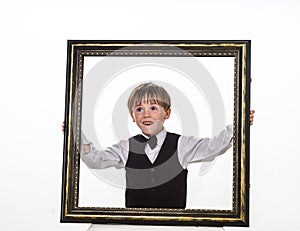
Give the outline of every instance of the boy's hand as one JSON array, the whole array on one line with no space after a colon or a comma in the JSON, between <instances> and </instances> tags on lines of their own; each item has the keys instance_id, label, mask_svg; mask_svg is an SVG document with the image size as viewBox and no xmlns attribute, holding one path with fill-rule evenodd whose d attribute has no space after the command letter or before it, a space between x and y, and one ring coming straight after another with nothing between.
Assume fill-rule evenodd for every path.
<instances>
[{"instance_id":1,"label":"boy's hand","mask_svg":"<svg viewBox=\"0 0 300 231\"><path fill-rule=\"evenodd\" d=\"M250 110L250 125L253 125L254 117L255 110Z\"/></svg>"},{"instance_id":2,"label":"boy's hand","mask_svg":"<svg viewBox=\"0 0 300 231\"><path fill-rule=\"evenodd\" d=\"M62 132L66 131L65 130L65 122L63 122L62 127Z\"/></svg>"}]
</instances>

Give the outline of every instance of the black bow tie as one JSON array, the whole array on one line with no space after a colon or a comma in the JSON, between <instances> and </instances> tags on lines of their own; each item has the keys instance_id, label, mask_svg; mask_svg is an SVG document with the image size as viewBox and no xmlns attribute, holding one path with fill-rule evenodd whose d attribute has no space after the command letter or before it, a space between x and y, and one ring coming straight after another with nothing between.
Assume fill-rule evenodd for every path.
<instances>
[{"instance_id":1,"label":"black bow tie","mask_svg":"<svg viewBox=\"0 0 300 231\"><path fill-rule=\"evenodd\" d=\"M154 134L154 136L151 136L150 139L149 138L147 142L152 150L153 149L156 147L157 143L157 138Z\"/></svg>"},{"instance_id":2,"label":"black bow tie","mask_svg":"<svg viewBox=\"0 0 300 231\"><path fill-rule=\"evenodd\" d=\"M140 140L144 143L148 143L151 149L154 149L156 147L157 143L157 137L155 135L150 137L150 139L148 139L142 135L140 135Z\"/></svg>"}]
</instances>

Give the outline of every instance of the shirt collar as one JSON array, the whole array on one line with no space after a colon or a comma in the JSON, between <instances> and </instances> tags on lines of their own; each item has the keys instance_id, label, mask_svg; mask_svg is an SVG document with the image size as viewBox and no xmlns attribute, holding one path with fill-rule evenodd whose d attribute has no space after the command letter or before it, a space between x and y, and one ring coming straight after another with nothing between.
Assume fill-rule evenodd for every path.
<instances>
[{"instance_id":1,"label":"shirt collar","mask_svg":"<svg viewBox=\"0 0 300 231\"><path fill-rule=\"evenodd\" d=\"M164 127L161 132L160 132L156 135L157 139L157 143L160 147L161 146L165 139L167 131L166 133L166 131Z\"/></svg>"}]
</instances>

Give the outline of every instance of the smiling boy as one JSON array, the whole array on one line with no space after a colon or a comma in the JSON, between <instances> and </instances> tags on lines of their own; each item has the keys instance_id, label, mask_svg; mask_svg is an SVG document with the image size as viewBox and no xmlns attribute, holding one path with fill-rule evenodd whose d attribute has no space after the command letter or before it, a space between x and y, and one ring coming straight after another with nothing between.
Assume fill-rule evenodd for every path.
<instances>
[{"instance_id":1,"label":"smiling boy","mask_svg":"<svg viewBox=\"0 0 300 231\"><path fill-rule=\"evenodd\" d=\"M98 169L110 167L125 168L126 174L126 186L125 199L126 207L165 208L185 208L186 204L187 176L187 166L192 163L210 160L223 153L230 147L233 132L231 125L227 126L220 134L212 138L198 138L167 132L163 126L165 121L170 117L171 111L171 100L169 95L164 88L151 82L147 82L136 87L132 92L128 100L128 108L132 119L140 129L142 134L131 137L103 150L96 150L90 142L82 134L82 139L83 147L81 157L88 167ZM254 116L250 115L251 124Z\"/></svg>"}]
</instances>

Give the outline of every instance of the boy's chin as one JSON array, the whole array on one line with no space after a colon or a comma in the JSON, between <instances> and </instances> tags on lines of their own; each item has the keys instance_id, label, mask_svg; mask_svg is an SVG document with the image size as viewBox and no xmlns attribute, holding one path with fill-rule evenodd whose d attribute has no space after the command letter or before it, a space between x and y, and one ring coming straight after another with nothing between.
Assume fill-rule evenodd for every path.
<instances>
[{"instance_id":1,"label":"boy's chin","mask_svg":"<svg viewBox=\"0 0 300 231\"><path fill-rule=\"evenodd\" d=\"M150 129L143 129L142 131L145 135L150 136L158 134L162 129L163 128L157 128L153 129L149 128Z\"/></svg>"}]
</instances>

